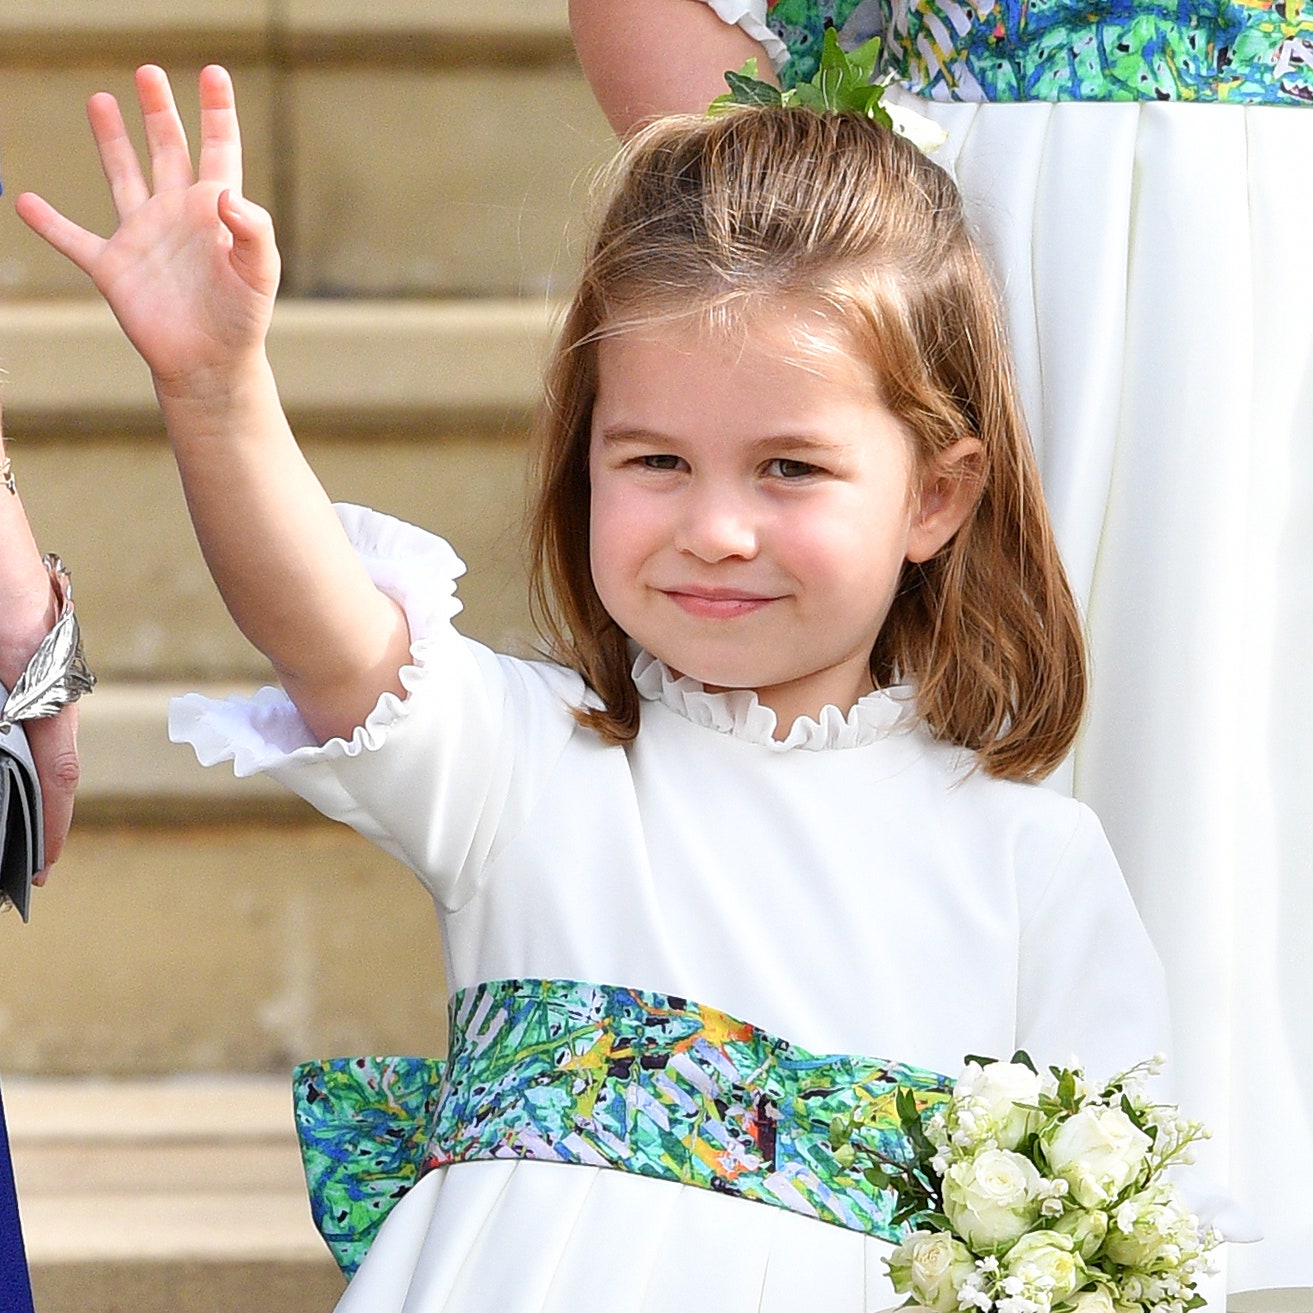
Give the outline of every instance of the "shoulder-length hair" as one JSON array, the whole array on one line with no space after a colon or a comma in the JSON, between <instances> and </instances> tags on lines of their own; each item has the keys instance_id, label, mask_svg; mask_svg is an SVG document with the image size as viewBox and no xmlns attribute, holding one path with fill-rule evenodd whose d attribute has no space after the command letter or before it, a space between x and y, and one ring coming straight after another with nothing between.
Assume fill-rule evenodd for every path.
<instances>
[{"instance_id":1,"label":"shoulder-length hair","mask_svg":"<svg viewBox=\"0 0 1313 1313\"><path fill-rule=\"evenodd\" d=\"M960 198L948 175L907 141L861 116L751 107L712 118L665 118L642 132L623 150L548 372L536 454L536 500L531 509L532 604L550 655L580 672L602 703L579 717L611 743L629 742L638 731L639 709L626 636L603 608L589 571L589 455L599 339L653 322L693 317L751 327L752 316L785 302L816 308L845 330L855 358L869 363L886 403L908 432L921 470L963 436L981 442L975 505L950 543L928 562L908 565L869 662L877 686L913 680L919 716L934 736L973 750L986 773L1012 779L1040 779L1062 760L1077 733L1086 695L1086 661L1079 617L1057 552L1020 406L993 286L964 221Z\"/></svg>"}]
</instances>

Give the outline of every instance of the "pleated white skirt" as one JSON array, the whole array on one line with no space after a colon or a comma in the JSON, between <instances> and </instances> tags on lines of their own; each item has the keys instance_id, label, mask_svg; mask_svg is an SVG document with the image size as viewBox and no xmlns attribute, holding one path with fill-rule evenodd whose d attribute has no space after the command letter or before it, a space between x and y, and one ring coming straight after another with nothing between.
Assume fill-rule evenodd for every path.
<instances>
[{"instance_id":1,"label":"pleated white skirt","mask_svg":"<svg viewBox=\"0 0 1313 1313\"><path fill-rule=\"evenodd\" d=\"M338 1306L338 1313L796 1313L803 1309L829 1313L865 1313L898 1305L880 1259L891 1250L888 1244L777 1208L610 1169L529 1162L490 1161L458 1164L429 1174L396 1206Z\"/></svg>"},{"instance_id":2,"label":"pleated white skirt","mask_svg":"<svg viewBox=\"0 0 1313 1313\"><path fill-rule=\"evenodd\" d=\"M1089 625L1094 677L1091 713L1072 762L1073 791L1100 814L1168 973L1176 1030L1175 1086L1186 1109L1214 1125L1211 1167L1261 1222L1266 1240L1230 1253L1232 1288L1313 1283L1313 940L1313 267L1313 109L1170 103L937 104L901 95L951 132L937 159L953 170L999 274L1028 414L1059 540Z\"/></svg>"}]
</instances>

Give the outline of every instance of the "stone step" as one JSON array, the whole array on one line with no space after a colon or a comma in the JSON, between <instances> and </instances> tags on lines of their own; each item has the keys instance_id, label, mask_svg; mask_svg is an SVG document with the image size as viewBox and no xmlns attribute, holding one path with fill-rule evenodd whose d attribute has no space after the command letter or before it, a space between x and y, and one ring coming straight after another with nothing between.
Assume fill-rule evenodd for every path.
<instances>
[{"instance_id":1,"label":"stone step","mask_svg":"<svg viewBox=\"0 0 1313 1313\"><path fill-rule=\"evenodd\" d=\"M540 398L542 364L560 307L543 300L372 301L352 302L282 298L277 305L268 346L285 407L293 416L317 423L349 423L353 428L409 426L457 417L499 421L528 414ZM75 421L93 419L99 429L159 424L150 376L105 305L97 300L0 300L0 355L7 373L4 397L6 430L16 436L32 431L67 430Z\"/></svg>"},{"instance_id":2,"label":"stone step","mask_svg":"<svg viewBox=\"0 0 1313 1313\"><path fill-rule=\"evenodd\" d=\"M80 707L79 749L82 771L77 803L79 822L123 821L134 817L157 825L166 819L185 820L203 816L213 823L223 816L259 815L266 821L279 817L308 820L309 808L286 789L263 776L237 780L230 766L202 769L190 747L168 743L166 731L169 699L195 689L185 684L129 684L116 686L102 685ZM219 698L244 690L228 685L206 685L202 691Z\"/></svg>"},{"instance_id":3,"label":"stone step","mask_svg":"<svg viewBox=\"0 0 1313 1313\"><path fill-rule=\"evenodd\" d=\"M1253 1290L1234 1293L1227 1299L1227 1313L1313 1313L1313 1287L1281 1287Z\"/></svg>"},{"instance_id":4,"label":"stone step","mask_svg":"<svg viewBox=\"0 0 1313 1313\"><path fill-rule=\"evenodd\" d=\"M5 1083L6 1108L36 1302L42 1313L131 1309L136 1313L183 1309L191 1313L248 1308L283 1313L329 1310L344 1284L311 1222L291 1118L289 1085L283 1080L238 1078L143 1081L58 1081L12 1078Z\"/></svg>"},{"instance_id":5,"label":"stone step","mask_svg":"<svg viewBox=\"0 0 1313 1313\"><path fill-rule=\"evenodd\" d=\"M217 822L76 821L66 849L47 887L35 892L30 923L0 915L0 1075L7 1083L21 1075L139 1078L186 1073L235 1073L276 1077L284 1091L294 1064L307 1059L366 1053L442 1054L446 1033L446 1001L441 943L430 898L412 873L346 828L315 817L279 818L263 810Z\"/></svg>"},{"instance_id":6,"label":"stone step","mask_svg":"<svg viewBox=\"0 0 1313 1313\"><path fill-rule=\"evenodd\" d=\"M270 347L301 446L333 498L369 505L447 536L471 568L461 584L465 632L501 648L526 650L531 640L521 538L528 417L540 391L540 368L555 310L545 302L349 303L287 300L277 309ZM8 448L27 509L42 549L58 551L73 571L88 654L105 694L123 681L241 681L251 686L268 678L267 666L239 635L220 602L194 541L147 377L107 311L93 302L0 303L0 356L8 371L4 402Z\"/></svg>"},{"instance_id":7,"label":"stone step","mask_svg":"<svg viewBox=\"0 0 1313 1313\"><path fill-rule=\"evenodd\" d=\"M426 49L439 38L479 38L484 41L511 40L534 49L553 48L569 41L566 0L486 0L476 5L467 0L377 0L365 7L352 0L138 0L128 7L111 0L45 0L39 5L11 5L0 8L0 32L8 58L34 61L65 60L80 53L125 49L145 37L176 47L212 40L237 48L273 54L315 43L320 50L328 41L341 43L343 52L360 49L360 42L399 36ZM52 52L51 37L59 37L59 47Z\"/></svg>"},{"instance_id":8,"label":"stone step","mask_svg":"<svg viewBox=\"0 0 1313 1313\"><path fill-rule=\"evenodd\" d=\"M73 1262L36 1265L31 1274L37 1313L330 1313L340 1296L344 1285L330 1259L314 1261L216 1259L198 1260L126 1260L118 1262Z\"/></svg>"},{"instance_id":9,"label":"stone step","mask_svg":"<svg viewBox=\"0 0 1313 1313\"><path fill-rule=\"evenodd\" d=\"M180 52L153 38L51 64L25 62L0 43L0 73L6 92L4 183L7 192L37 191L88 229L111 232L115 219L87 130L84 106L92 92L112 91L124 105L129 134L140 139L131 69L146 59L169 66L184 121L196 135L196 73L204 63L223 59L233 73L242 125L246 194L273 213L282 258L283 291L295 297L557 296L572 283L578 266L578 220L588 198L588 178L613 151L614 141L566 44L531 56L482 47L477 22L459 44L435 28L425 54L409 36L389 35L380 49L343 27L334 53L316 36L306 51L232 51L201 38ZM7 204L0 207L0 297L92 296L86 277L31 234ZM66 37L43 32L36 40L61 51ZM41 5L9 5L0 11L39 10Z\"/></svg>"}]
</instances>

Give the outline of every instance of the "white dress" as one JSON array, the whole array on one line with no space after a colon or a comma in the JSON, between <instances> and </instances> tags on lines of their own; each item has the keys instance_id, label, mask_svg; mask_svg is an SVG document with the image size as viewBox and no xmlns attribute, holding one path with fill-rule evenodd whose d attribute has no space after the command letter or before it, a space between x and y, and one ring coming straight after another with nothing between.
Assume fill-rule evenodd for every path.
<instances>
[{"instance_id":1,"label":"white dress","mask_svg":"<svg viewBox=\"0 0 1313 1313\"><path fill-rule=\"evenodd\" d=\"M1214 1129L1206 1166L1256 1218L1264 1242L1225 1251L1232 1290L1313 1283L1313 960L1305 948L1313 934L1313 701L1306 677L1313 636L1313 327L1290 256L1289 233L1306 233L1313 213L1313 109L1186 103L935 104L920 102L951 131L945 152L1000 271L1041 469L1064 559L1087 614L1093 675L1090 715L1072 760L1072 790L1099 813L1167 972L1174 1027L1175 1087L1183 1106ZM1281 1135L1259 1112L1282 1089Z\"/></svg>"},{"instance_id":2,"label":"white dress","mask_svg":"<svg viewBox=\"0 0 1313 1313\"><path fill-rule=\"evenodd\" d=\"M1175 1088L1184 1108L1214 1129L1207 1167L1258 1220L1264 1243L1227 1251L1232 1289L1313 1283L1313 956L1305 949L1313 934L1313 700L1306 677L1313 641L1313 317L1308 312L1307 236L1313 213L1313 5L1264 3L998 4L991 0L867 0L847 21L849 43L889 18L894 45L914 31L911 88L894 85L890 97L940 122L950 139L933 157L953 174L1001 285L1012 345L1053 521L1072 584L1087 615L1093 670L1091 710L1070 764L1056 781L1098 811L1166 970L1174 1029ZM1040 32L1065 7L1092 35L1095 18L1135 10L1146 24L1277 27L1286 34L1268 73L1292 91L1283 104L1211 103L1207 62L1181 74L1201 100L993 100L965 74L956 86L936 72L970 28ZM767 0L706 0L766 44L777 65L789 52L767 24ZM1280 1088L1283 1131L1276 1137L1262 1113ZM1251 92L1266 77L1258 63L1249 68ZM802 8L824 10L841 0L809 0Z\"/></svg>"},{"instance_id":3,"label":"white dress","mask_svg":"<svg viewBox=\"0 0 1313 1313\"><path fill-rule=\"evenodd\" d=\"M439 909L450 989L506 977L567 978L635 986L703 1001L820 1052L854 1052L956 1074L968 1052L1008 1056L1020 1044L1042 1062L1078 1056L1098 1075L1162 1049L1166 1023L1160 969L1096 819L1083 805L1041 788L989 779L917 728L906 689L871 693L845 717L832 707L776 742L774 716L750 694L711 694L640 655L635 677L644 701L640 735L630 748L605 747L569 714L588 695L574 672L494 654L451 629L459 562L443 541L375 513L345 506L339 511L375 582L406 607L415 663L402 671L406 700L387 694L351 739L317 746L284 695L268 688L249 701L211 702L192 694L175 705L170 730L207 764L231 758L238 774L265 771L398 857L422 879ZM660 1310L865 1313L897 1303L883 1273L884 1242L767 1205L604 1168L500 1161L457 1164L430 1174L395 1208L339 1306L346 1313L635 1313Z\"/></svg>"}]
</instances>

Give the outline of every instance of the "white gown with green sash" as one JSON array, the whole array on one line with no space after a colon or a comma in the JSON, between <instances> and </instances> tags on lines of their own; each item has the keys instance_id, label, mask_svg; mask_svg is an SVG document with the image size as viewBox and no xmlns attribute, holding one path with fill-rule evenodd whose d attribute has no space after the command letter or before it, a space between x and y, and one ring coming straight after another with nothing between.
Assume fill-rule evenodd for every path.
<instances>
[{"instance_id":1,"label":"white gown with green sash","mask_svg":"<svg viewBox=\"0 0 1313 1313\"><path fill-rule=\"evenodd\" d=\"M955 1074L967 1053L1008 1056L1021 1045L1043 1062L1078 1056L1100 1075L1164 1048L1166 1027L1161 971L1100 828L1089 809L1042 787L992 780L918 729L906 688L868 694L847 716L832 708L776 740L774 716L750 694L710 694L640 653L634 675L643 700L642 729L631 748L604 746L570 714L589 695L573 672L499 655L461 637L451 625L460 564L444 541L385 517L347 506L339 511L374 581L406 607L415 664L402 670L405 701L388 694L352 737L318 747L281 691L218 704L192 694L174 705L170 730L207 764L231 759L238 774L266 772L401 859L433 894L443 931L448 985L453 994L488 981L538 979L618 984L701 1002L820 1054L863 1054ZM507 1160L459 1162L430 1172L391 1212L340 1305L348 1313L632 1313L678 1308L693 1313L865 1313L897 1303L883 1273L886 1241L761 1202L606 1167Z\"/></svg>"}]
</instances>

